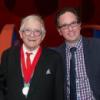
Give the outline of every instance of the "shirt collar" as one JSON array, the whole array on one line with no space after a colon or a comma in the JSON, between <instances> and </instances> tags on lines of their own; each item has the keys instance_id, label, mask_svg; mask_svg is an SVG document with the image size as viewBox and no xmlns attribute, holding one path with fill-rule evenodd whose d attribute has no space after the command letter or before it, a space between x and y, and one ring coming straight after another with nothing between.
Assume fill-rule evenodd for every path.
<instances>
[{"instance_id":1,"label":"shirt collar","mask_svg":"<svg viewBox=\"0 0 100 100\"><path fill-rule=\"evenodd\" d=\"M39 48L39 47L31 51L27 50L27 49L23 43L23 47L22 45L24 53L24 55L27 51L29 53L36 54L36 53Z\"/></svg>"},{"instance_id":2,"label":"shirt collar","mask_svg":"<svg viewBox=\"0 0 100 100\"><path fill-rule=\"evenodd\" d=\"M75 48L76 46L77 50L80 50L82 46L82 35L79 40L79 41L76 42L74 46ZM66 49L69 51L71 47L69 46L67 42L66 43Z\"/></svg>"}]
</instances>

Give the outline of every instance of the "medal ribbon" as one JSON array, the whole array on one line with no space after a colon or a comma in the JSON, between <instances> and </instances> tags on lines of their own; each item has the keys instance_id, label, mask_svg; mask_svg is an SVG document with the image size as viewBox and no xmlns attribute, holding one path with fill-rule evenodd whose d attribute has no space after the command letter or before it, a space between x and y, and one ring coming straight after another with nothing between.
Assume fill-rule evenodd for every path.
<instances>
[{"instance_id":1,"label":"medal ribbon","mask_svg":"<svg viewBox=\"0 0 100 100\"><path fill-rule=\"evenodd\" d=\"M30 82L31 78L34 73L36 67L36 63L37 64L41 54L42 50L42 48L40 47L37 52L33 61L30 67L27 68L25 64L24 55L23 48L21 48L21 64L22 62L21 69L24 80L26 84Z\"/></svg>"}]
</instances>

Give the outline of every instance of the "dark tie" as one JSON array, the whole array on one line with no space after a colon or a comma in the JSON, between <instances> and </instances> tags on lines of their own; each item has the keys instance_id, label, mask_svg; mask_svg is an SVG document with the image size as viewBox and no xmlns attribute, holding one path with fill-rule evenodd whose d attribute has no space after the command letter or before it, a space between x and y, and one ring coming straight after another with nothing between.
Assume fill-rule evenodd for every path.
<instances>
[{"instance_id":1,"label":"dark tie","mask_svg":"<svg viewBox=\"0 0 100 100\"><path fill-rule=\"evenodd\" d=\"M77 96L76 93L76 77L75 64L75 55L76 47L72 47L70 50L71 54L70 65L70 100L77 100L76 97Z\"/></svg>"}]
</instances>

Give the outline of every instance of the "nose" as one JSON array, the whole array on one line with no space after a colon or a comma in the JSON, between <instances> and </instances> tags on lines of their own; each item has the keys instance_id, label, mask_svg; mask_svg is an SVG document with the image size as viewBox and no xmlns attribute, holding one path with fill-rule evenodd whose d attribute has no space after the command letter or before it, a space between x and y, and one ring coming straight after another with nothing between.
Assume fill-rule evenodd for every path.
<instances>
[{"instance_id":1,"label":"nose","mask_svg":"<svg viewBox=\"0 0 100 100\"><path fill-rule=\"evenodd\" d=\"M72 31L72 28L69 24L68 29L68 30Z\"/></svg>"},{"instance_id":2,"label":"nose","mask_svg":"<svg viewBox=\"0 0 100 100\"><path fill-rule=\"evenodd\" d=\"M34 36L34 32L31 32L30 36L33 37Z\"/></svg>"}]
</instances>

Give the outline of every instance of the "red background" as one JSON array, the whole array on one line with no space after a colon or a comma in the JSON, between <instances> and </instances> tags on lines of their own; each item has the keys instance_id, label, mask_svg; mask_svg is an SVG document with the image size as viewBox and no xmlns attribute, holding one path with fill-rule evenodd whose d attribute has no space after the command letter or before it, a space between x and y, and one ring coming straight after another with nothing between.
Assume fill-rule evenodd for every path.
<instances>
[{"instance_id":1,"label":"red background","mask_svg":"<svg viewBox=\"0 0 100 100\"><path fill-rule=\"evenodd\" d=\"M55 46L59 45L62 41L62 38L59 36L54 23L55 12L59 9L61 9L66 6L76 7L80 9L82 19L83 23L92 24L100 24L100 8L99 3L100 5L100 0L0 0L0 30L2 30L2 27L6 24L15 24L15 25L18 31L19 27L20 19L30 14L37 13L41 15L44 19L47 31L47 34L45 39L43 43L43 45L48 46ZM84 35L88 35L87 33Z\"/></svg>"}]
</instances>

